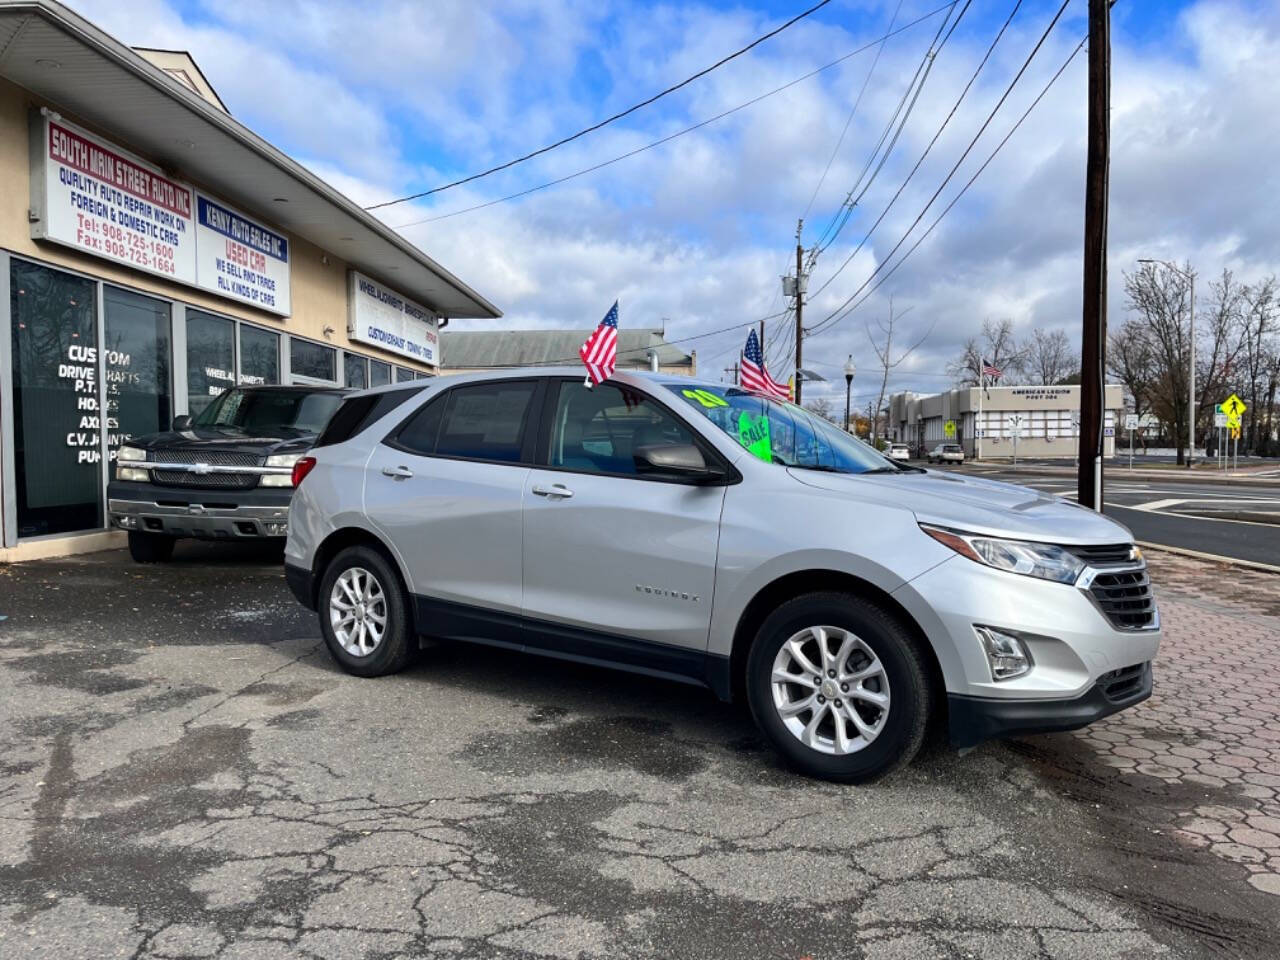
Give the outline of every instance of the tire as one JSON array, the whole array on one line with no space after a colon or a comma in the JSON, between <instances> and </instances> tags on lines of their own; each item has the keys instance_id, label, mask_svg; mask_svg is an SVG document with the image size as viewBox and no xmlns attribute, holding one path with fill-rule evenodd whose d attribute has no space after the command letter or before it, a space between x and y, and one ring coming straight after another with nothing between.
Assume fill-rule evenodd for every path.
<instances>
[{"instance_id":1,"label":"tire","mask_svg":"<svg viewBox=\"0 0 1280 960\"><path fill-rule=\"evenodd\" d=\"M128 536L128 547L131 557L135 562L144 563L165 562L171 559L176 541L175 537L135 531L129 531Z\"/></svg>"},{"instance_id":2,"label":"tire","mask_svg":"<svg viewBox=\"0 0 1280 960\"><path fill-rule=\"evenodd\" d=\"M932 702L931 679L915 639L897 620L875 604L848 593L824 592L802 595L780 606L762 624L749 652L746 681L747 696L755 722L791 767L808 776L843 783L864 783L880 778L912 761L924 741ZM809 679L804 683L774 683L775 670L783 660L786 673ZM808 665L821 668L823 687L819 687L791 651L798 648ZM830 656L825 663L816 663L819 639L813 628L823 629ZM841 689L840 678L824 674L838 665L853 676ZM791 716L785 720L778 701L792 706ZM844 734L842 743L836 730L836 715ZM796 711L796 706L807 699L809 706ZM856 708L859 723L848 713Z\"/></svg>"},{"instance_id":3,"label":"tire","mask_svg":"<svg viewBox=\"0 0 1280 960\"><path fill-rule=\"evenodd\" d=\"M380 552L368 546L354 546L343 550L328 564L322 576L317 601L317 610L323 637L332 656L346 672L363 677L373 677L398 672L410 662L414 647L414 637L408 599L398 573ZM349 620L343 621L342 603L347 604L352 614ZM378 616L383 618L379 634Z\"/></svg>"}]
</instances>

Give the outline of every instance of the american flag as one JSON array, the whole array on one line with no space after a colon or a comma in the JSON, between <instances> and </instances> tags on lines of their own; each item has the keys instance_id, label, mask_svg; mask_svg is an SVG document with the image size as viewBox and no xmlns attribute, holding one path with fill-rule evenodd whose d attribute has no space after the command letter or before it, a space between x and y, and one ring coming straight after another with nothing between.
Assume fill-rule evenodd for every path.
<instances>
[{"instance_id":1,"label":"american flag","mask_svg":"<svg viewBox=\"0 0 1280 960\"><path fill-rule=\"evenodd\" d=\"M592 384L598 384L609 378L615 372L617 355L618 304L616 300L600 323L580 349L579 354L588 372L588 378Z\"/></svg>"},{"instance_id":2,"label":"american flag","mask_svg":"<svg viewBox=\"0 0 1280 960\"><path fill-rule=\"evenodd\" d=\"M1002 378L1002 371L983 358L981 361L981 370L982 376L992 378L993 380Z\"/></svg>"},{"instance_id":3,"label":"american flag","mask_svg":"<svg viewBox=\"0 0 1280 960\"><path fill-rule=\"evenodd\" d=\"M782 401L790 399L790 387L786 384L775 381L768 373L757 334L753 329L749 334L741 360L739 376L740 385L747 390L769 396Z\"/></svg>"}]
</instances>

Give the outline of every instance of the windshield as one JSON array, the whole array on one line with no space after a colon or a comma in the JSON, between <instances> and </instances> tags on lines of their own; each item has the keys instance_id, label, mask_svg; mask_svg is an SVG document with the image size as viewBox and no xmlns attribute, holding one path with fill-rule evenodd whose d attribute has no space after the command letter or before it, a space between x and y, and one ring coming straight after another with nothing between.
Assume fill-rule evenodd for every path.
<instances>
[{"instance_id":1,"label":"windshield","mask_svg":"<svg viewBox=\"0 0 1280 960\"><path fill-rule=\"evenodd\" d=\"M915 470L887 459L868 444L841 430L835 425L792 404L785 404L743 390L737 386L666 384L670 391L761 460L789 467L855 474L905 472Z\"/></svg>"},{"instance_id":2,"label":"windshield","mask_svg":"<svg viewBox=\"0 0 1280 960\"><path fill-rule=\"evenodd\" d=\"M300 434L318 433L325 425L344 397L331 393L311 393L295 390L258 390L234 388L225 391L193 420L193 426L233 429L248 433L269 434L273 431L288 431Z\"/></svg>"}]
</instances>

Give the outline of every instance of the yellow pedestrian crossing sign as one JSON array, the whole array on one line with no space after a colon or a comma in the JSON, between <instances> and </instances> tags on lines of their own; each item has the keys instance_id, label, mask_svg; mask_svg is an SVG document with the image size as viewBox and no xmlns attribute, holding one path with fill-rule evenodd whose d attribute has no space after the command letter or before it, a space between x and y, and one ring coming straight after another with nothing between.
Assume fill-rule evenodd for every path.
<instances>
[{"instance_id":1,"label":"yellow pedestrian crossing sign","mask_svg":"<svg viewBox=\"0 0 1280 960\"><path fill-rule=\"evenodd\" d=\"M1230 397L1221 404L1222 411L1227 414L1229 418L1238 420L1247 408L1246 404L1240 399L1238 395L1233 393Z\"/></svg>"},{"instance_id":2,"label":"yellow pedestrian crossing sign","mask_svg":"<svg viewBox=\"0 0 1280 960\"><path fill-rule=\"evenodd\" d=\"M954 438L956 434L956 424L954 420L947 420L944 424L944 435L948 438Z\"/></svg>"}]
</instances>

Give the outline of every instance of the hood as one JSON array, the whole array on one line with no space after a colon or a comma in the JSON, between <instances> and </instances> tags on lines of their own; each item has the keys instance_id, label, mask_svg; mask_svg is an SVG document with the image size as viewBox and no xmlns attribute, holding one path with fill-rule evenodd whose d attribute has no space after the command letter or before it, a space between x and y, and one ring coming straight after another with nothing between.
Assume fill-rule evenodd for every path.
<instances>
[{"instance_id":1,"label":"hood","mask_svg":"<svg viewBox=\"0 0 1280 960\"><path fill-rule=\"evenodd\" d=\"M857 503L874 503L911 510L920 522L1003 537L1066 544L1091 544L1131 542L1133 538L1126 526L1072 502L1026 487L967 475L931 471L894 474L853 475L791 469L787 472L803 484L845 495Z\"/></svg>"},{"instance_id":2,"label":"hood","mask_svg":"<svg viewBox=\"0 0 1280 960\"><path fill-rule=\"evenodd\" d=\"M278 454L301 453L313 446L317 435L288 428L268 431L268 435L249 434L232 428L193 427L185 430L161 432L127 439L122 444L156 452L168 449L197 450L202 449L219 452L251 454L263 457Z\"/></svg>"}]
</instances>

